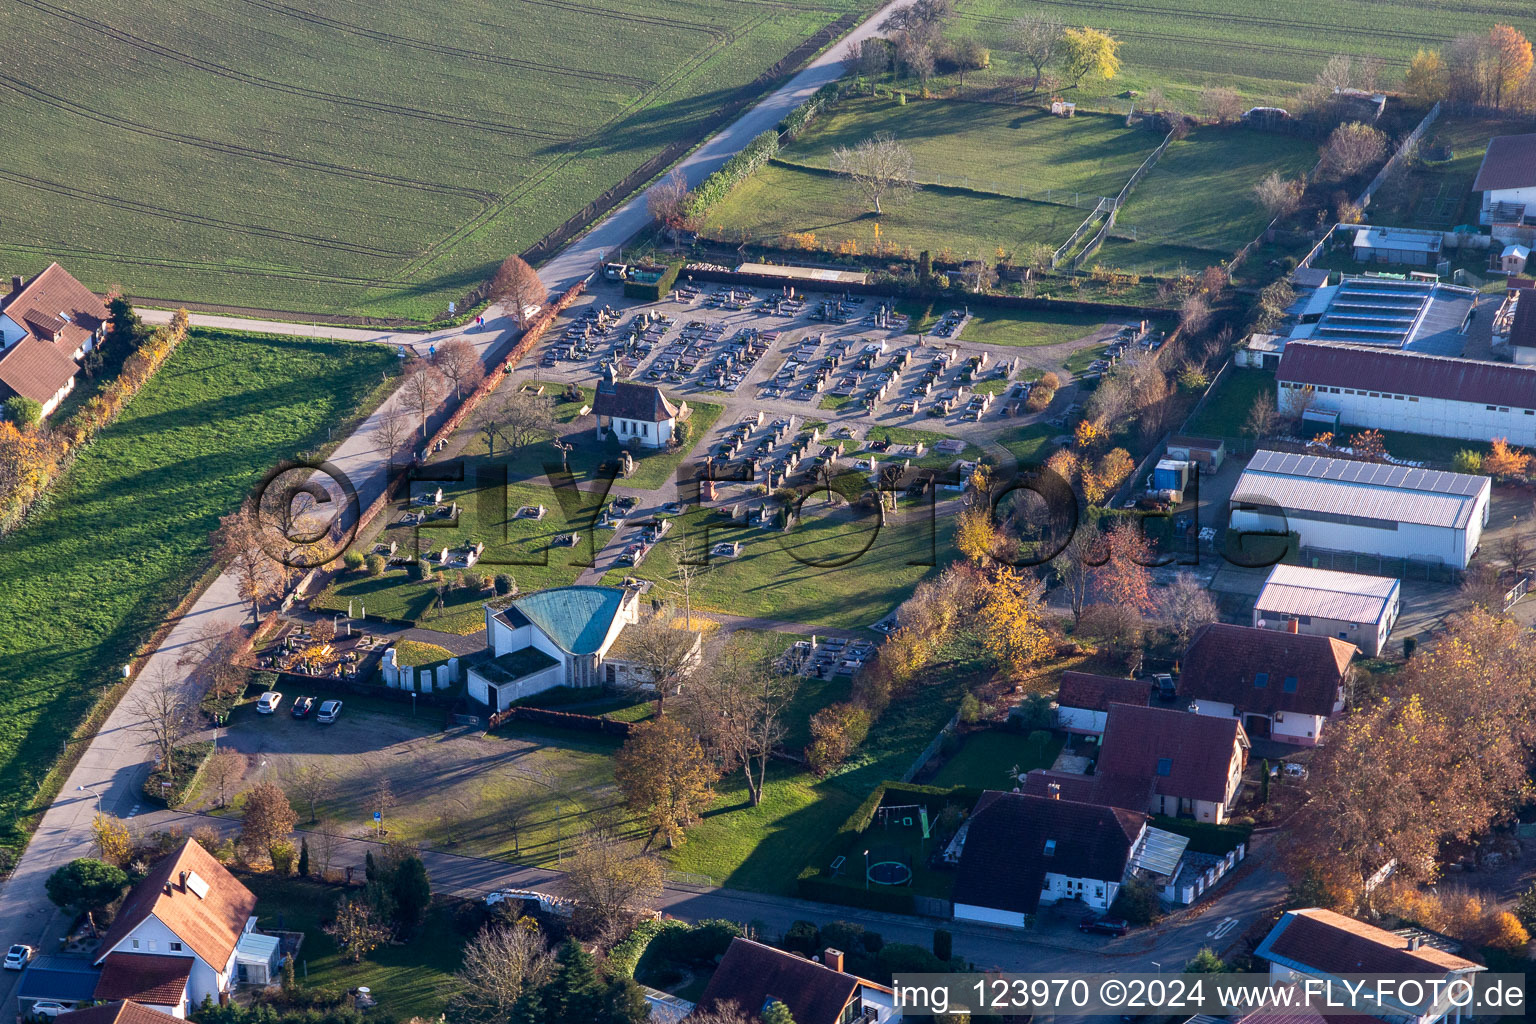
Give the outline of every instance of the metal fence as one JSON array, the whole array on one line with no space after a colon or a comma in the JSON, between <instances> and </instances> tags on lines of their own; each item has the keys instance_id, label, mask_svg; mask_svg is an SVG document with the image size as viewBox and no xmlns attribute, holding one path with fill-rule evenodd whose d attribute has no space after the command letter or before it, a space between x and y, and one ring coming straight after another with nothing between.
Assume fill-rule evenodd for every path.
<instances>
[{"instance_id":1,"label":"metal fence","mask_svg":"<svg viewBox=\"0 0 1536 1024\"><path fill-rule=\"evenodd\" d=\"M1441 110L1441 105L1438 101L1430 110L1419 124L1404 140L1357 199L1357 203L1362 209L1368 206L1374 193L1386 182L1401 163L1404 155L1421 140L1424 134L1437 118Z\"/></svg>"},{"instance_id":2,"label":"metal fence","mask_svg":"<svg viewBox=\"0 0 1536 1024\"><path fill-rule=\"evenodd\" d=\"M899 779L903 782L910 782L928 761L937 754L946 734L954 730L959 725L959 712L957 711L951 719L924 749Z\"/></svg>"}]
</instances>

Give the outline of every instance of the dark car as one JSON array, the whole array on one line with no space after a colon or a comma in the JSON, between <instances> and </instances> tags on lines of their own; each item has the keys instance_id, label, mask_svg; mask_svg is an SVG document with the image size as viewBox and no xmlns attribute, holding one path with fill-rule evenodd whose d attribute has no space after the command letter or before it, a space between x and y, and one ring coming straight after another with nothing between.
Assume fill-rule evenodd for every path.
<instances>
[{"instance_id":1,"label":"dark car","mask_svg":"<svg viewBox=\"0 0 1536 1024\"><path fill-rule=\"evenodd\" d=\"M310 696L300 696L294 702L292 708L292 715L296 718L304 718L310 713L314 706L315 702L315 698Z\"/></svg>"},{"instance_id":2,"label":"dark car","mask_svg":"<svg viewBox=\"0 0 1536 1024\"><path fill-rule=\"evenodd\" d=\"M1105 934L1115 936L1123 936L1129 933L1129 925L1127 920L1100 916L1091 916L1081 920L1078 926L1080 931L1087 933Z\"/></svg>"}]
</instances>

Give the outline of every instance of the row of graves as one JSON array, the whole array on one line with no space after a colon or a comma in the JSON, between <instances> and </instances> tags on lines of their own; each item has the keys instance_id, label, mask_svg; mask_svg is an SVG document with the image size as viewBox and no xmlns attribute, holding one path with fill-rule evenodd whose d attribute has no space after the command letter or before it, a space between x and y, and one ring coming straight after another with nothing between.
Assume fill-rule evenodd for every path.
<instances>
[{"instance_id":1,"label":"row of graves","mask_svg":"<svg viewBox=\"0 0 1536 1024\"><path fill-rule=\"evenodd\" d=\"M875 646L871 641L833 637L820 637L814 634L807 640L796 641L780 656L775 667L784 674L794 674L821 679L842 675L852 676L877 653Z\"/></svg>"},{"instance_id":2,"label":"row of graves","mask_svg":"<svg viewBox=\"0 0 1536 1024\"><path fill-rule=\"evenodd\" d=\"M598 306L594 305L588 307L569 323L559 339L546 350L541 362L543 367L552 367L559 361L583 361L592 357L619 331L623 317L621 312L610 305Z\"/></svg>"},{"instance_id":3,"label":"row of graves","mask_svg":"<svg viewBox=\"0 0 1536 1024\"><path fill-rule=\"evenodd\" d=\"M443 502L444 495L441 487L434 487L410 498L406 509L395 522L395 526L412 527L428 523L436 523L440 525L449 525L457 521L459 509L456 501Z\"/></svg>"},{"instance_id":4,"label":"row of graves","mask_svg":"<svg viewBox=\"0 0 1536 1024\"><path fill-rule=\"evenodd\" d=\"M835 324L847 324L863 320L867 315L863 308L866 302L863 297L846 294L839 296L825 298L819 301L809 314L811 320Z\"/></svg>"},{"instance_id":5,"label":"row of graves","mask_svg":"<svg viewBox=\"0 0 1536 1024\"><path fill-rule=\"evenodd\" d=\"M965 325L970 321L971 317L968 310L948 310L939 319L926 333L936 337L952 340L958 338Z\"/></svg>"},{"instance_id":6,"label":"row of graves","mask_svg":"<svg viewBox=\"0 0 1536 1024\"><path fill-rule=\"evenodd\" d=\"M1152 329L1147 321L1122 326L1107 346L1101 358L1095 360L1089 367L1085 376L1091 379L1100 376L1126 355L1138 352L1154 352L1161 348L1165 340L1165 332Z\"/></svg>"},{"instance_id":7,"label":"row of graves","mask_svg":"<svg viewBox=\"0 0 1536 1024\"><path fill-rule=\"evenodd\" d=\"M629 524L630 528L638 531L638 535L625 545L617 559L617 564L627 566L639 566L651 551L670 531L673 525L673 519L662 517L653 517L648 519Z\"/></svg>"},{"instance_id":8,"label":"row of graves","mask_svg":"<svg viewBox=\"0 0 1536 1024\"><path fill-rule=\"evenodd\" d=\"M285 618L279 621L277 629L254 646L243 661L247 667L310 679L366 679L371 675L384 651L392 642L389 638L354 629L350 618L338 625L328 618L309 623Z\"/></svg>"},{"instance_id":9,"label":"row of graves","mask_svg":"<svg viewBox=\"0 0 1536 1024\"><path fill-rule=\"evenodd\" d=\"M777 342L780 336L778 331L765 331L755 327L748 327L740 330L728 341L701 375L701 384L719 391L734 392L742 385L753 367Z\"/></svg>"}]
</instances>

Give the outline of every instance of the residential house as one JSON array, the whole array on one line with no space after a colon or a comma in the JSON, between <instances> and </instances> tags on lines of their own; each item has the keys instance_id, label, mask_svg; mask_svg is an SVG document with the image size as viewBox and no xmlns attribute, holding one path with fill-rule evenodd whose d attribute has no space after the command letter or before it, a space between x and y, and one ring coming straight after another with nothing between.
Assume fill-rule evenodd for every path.
<instances>
[{"instance_id":1,"label":"residential house","mask_svg":"<svg viewBox=\"0 0 1536 1024\"><path fill-rule=\"evenodd\" d=\"M1020 791L1028 795L1057 798L1066 801L1075 801L1144 812L1153 799L1153 783L1150 777L1107 775L1097 772L1092 775L1054 769L1032 769L1020 779Z\"/></svg>"},{"instance_id":2,"label":"residential house","mask_svg":"<svg viewBox=\"0 0 1536 1024\"><path fill-rule=\"evenodd\" d=\"M1335 638L1354 645L1370 658L1381 654L1400 610L1400 581L1395 578L1344 572L1279 563L1272 568L1253 610L1253 626Z\"/></svg>"},{"instance_id":3,"label":"residential house","mask_svg":"<svg viewBox=\"0 0 1536 1024\"><path fill-rule=\"evenodd\" d=\"M1148 705L1151 689L1147 681L1076 671L1065 671L1061 677L1057 702L1057 726L1067 732L1080 735L1098 736L1102 734L1110 703Z\"/></svg>"},{"instance_id":4,"label":"residential house","mask_svg":"<svg viewBox=\"0 0 1536 1024\"><path fill-rule=\"evenodd\" d=\"M498 712L518 700L558 686L596 687L605 683L605 659L625 626L638 621L638 592L625 588L598 586L571 586L543 589L517 598L504 608L486 607L487 644L483 650L464 659L469 698Z\"/></svg>"},{"instance_id":5,"label":"residential house","mask_svg":"<svg viewBox=\"0 0 1536 1024\"><path fill-rule=\"evenodd\" d=\"M1112 704L1101 743L1102 749L1096 768L1097 774L1152 780L1152 796L1145 810L1151 813L1187 817L1218 824L1225 822L1240 793L1250 742L1238 720L1169 709Z\"/></svg>"},{"instance_id":6,"label":"residential house","mask_svg":"<svg viewBox=\"0 0 1536 1024\"><path fill-rule=\"evenodd\" d=\"M754 1019L772 1002L782 1002L797 1024L892 1024L903 1019L891 989L844 971L844 953L828 948L819 962L744 938L734 938L698 1002L699 1009L707 1011L734 1004Z\"/></svg>"},{"instance_id":7,"label":"residential house","mask_svg":"<svg viewBox=\"0 0 1536 1024\"><path fill-rule=\"evenodd\" d=\"M66 956L42 954L32 958L25 968L16 992L19 1014L28 1018L34 1016L33 1007L40 1002L55 1002L69 1008L91 1004L95 998L95 991L101 972L87 960Z\"/></svg>"},{"instance_id":8,"label":"residential house","mask_svg":"<svg viewBox=\"0 0 1536 1024\"><path fill-rule=\"evenodd\" d=\"M1312 747L1320 743L1324 721L1344 710L1344 690L1349 663L1357 651L1353 644L1333 637L1218 623L1202 627L1188 646L1177 691L1199 715L1239 719L1247 736Z\"/></svg>"},{"instance_id":9,"label":"residential house","mask_svg":"<svg viewBox=\"0 0 1536 1024\"><path fill-rule=\"evenodd\" d=\"M1271 982L1281 986L1320 978L1334 986L1342 977L1368 975L1404 975L1445 982L1468 977L1487 968L1460 955L1457 944L1415 928L1392 932L1321 908L1293 910L1284 914L1254 952L1256 957L1268 962ZM1440 999L1412 1005L1397 1003L1383 1004L1373 1017L1399 1024L1434 1024L1443 1020L1458 1024L1463 1018L1463 1009L1451 1005L1442 985L1440 991L1428 990Z\"/></svg>"},{"instance_id":10,"label":"residential house","mask_svg":"<svg viewBox=\"0 0 1536 1024\"><path fill-rule=\"evenodd\" d=\"M952 895L955 919L1023 927L1041 905L1051 905L1063 900L1079 900L1087 907L1107 909L1132 871L1134 857L1146 834L1148 817L1141 811L1044 796L988 791L983 793L966 825Z\"/></svg>"},{"instance_id":11,"label":"residential house","mask_svg":"<svg viewBox=\"0 0 1536 1024\"><path fill-rule=\"evenodd\" d=\"M271 937L254 933L256 897L196 842L188 839L178 850L162 859L126 896L92 963L102 970L94 994L97 1001L130 1000L179 1018L207 997L219 1002L240 980L267 982L277 969L276 946ZM259 978L251 978L252 969L259 971Z\"/></svg>"},{"instance_id":12,"label":"residential house","mask_svg":"<svg viewBox=\"0 0 1536 1024\"><path fill-rule=\"evenodd\" d=\"M74 387L79 362L104 336L109 313L103 300L83 286L56 262L28 281L13 276L11 291L0 299L0 402L17 395L38 401L47 417Z\"/></svg>"},{"instance_id":13,"label":"residential house","mask_svg":"<svg viewBox=\"0 0 1536 1024\"><path fill-rule=\"evenodd\" d=\"M1229 503L1231 529L1248 533L1297 533L1301 547L1378 556L1466 568L1476 550L1488 520L1491 482L1488 477L1342 459L1260 450L1253 456L1235 487ZM1529 374L1536 388L1536 370L1490 363L1480 365ZM1287 347L1285 360L1291 359L1297 344ZM1422 357L1383 356L1387 358L1414 359ZM1307 346L1327 350L1337 346ZM1536 407L1536 394L1528 400Z\"/></svg>"},{"instance_id":14,"label":"residential house","mask_svg":"<svg viewBox=\"0 0 1536 1024\"><path fill-rule=\"evenodd\" d=\"M678 422L687 418L689 413L686 403L673 404L656 386L617 380L614 367L610 364L596 390L592 409L597 419L597 436L601 441L610 432L622 444L648 448L665 448L672 438Z\"/></svg>"},{"instance_id":15,"label":"residential house","mask_svg":"<svg viewBox=\"0 0 1536 1024\"><path fill-rule=\"evenodd\" d=\"M1495 242L1530 245L1536 233L1536 133L1495 137L1490 140L1472 188L1482 193L1480 223L1490 228Z\"/></svg>"}]
</instances>

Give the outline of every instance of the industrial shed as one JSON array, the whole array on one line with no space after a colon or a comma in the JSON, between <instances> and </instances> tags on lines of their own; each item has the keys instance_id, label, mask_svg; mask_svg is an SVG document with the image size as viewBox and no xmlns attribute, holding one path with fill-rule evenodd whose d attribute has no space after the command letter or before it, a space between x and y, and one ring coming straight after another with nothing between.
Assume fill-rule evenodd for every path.
<instances>
[{"instance_id":1,"label":"industrial shed","mask_svg":"<svg viewBox=\"0 0 1536 1024\"><path fill-rule=\"evenodd\" d=\"M1256 453L1237 483L1230 502L1231 529L1253 533L1298 533L1302 547L1403 559L1465 569L1476 550L1488 517L1491 483L1488 477L1263 450Z\"/></svg>"}]
</instances>

